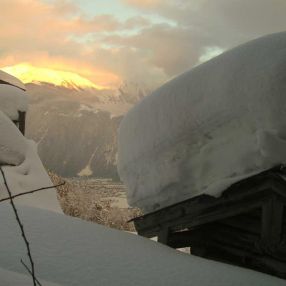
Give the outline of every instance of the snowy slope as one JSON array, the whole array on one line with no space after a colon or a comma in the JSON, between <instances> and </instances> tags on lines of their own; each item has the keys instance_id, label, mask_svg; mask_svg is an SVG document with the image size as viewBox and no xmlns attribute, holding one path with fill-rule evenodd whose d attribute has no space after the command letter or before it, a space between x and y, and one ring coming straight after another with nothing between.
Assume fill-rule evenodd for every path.
<instances>
[{"instance_id":1,"label":"snowy slope","mask_svg":"<svg viewBox=\"0 0 286 286\"><path fill-rule=\"evenodd\" d=\"M245 44L225 53L220 56L185 73L164 85L130 111L121 123L119 135L119 160L118 167L120 176L129 189L129 203L148 212L203 193L219 196L225 188L243 178L259 172L280 163L286 163L286 126L285 122L286 104L286 32L267 36Z\"/></svg>"},{"instance_id":2,"label":"snowy slope","mask_svg":"<svg viewBox=\"0 0 286 286\"><path fill-rule=\"evenodd\" d=\"M20 207L19 212L23 220L26 232L30 242L36 266L36 272L39 279L69 286L89 286L93 285L102 286L175 286L184 286L188 285L201 286L280 286L285 285L285 281L256 272L183 254L158 243L127 233L51 212L29 207ZM0 268L7 269L14 272L25 273L25 270L20 263L20 259L26 257L25 250L14 216L9 205L4 204L0 205L0 222L1 228L0 245L1 249Z\"/></svg>"},{"instance_id":3,"label":"snowy slope","mask_svg":"<svg viewBox=\"0 0 286 286\"><path fill-rule=\"evenodd\" d=\"M32 280L30 276L25 275L10 271L0 268L0 285L3 286L31 286L32 284ZM49 283L45 281L41 281L42 285L49 286L59 286L58 284L50 283Z\"/></svg>"}]
</instances>

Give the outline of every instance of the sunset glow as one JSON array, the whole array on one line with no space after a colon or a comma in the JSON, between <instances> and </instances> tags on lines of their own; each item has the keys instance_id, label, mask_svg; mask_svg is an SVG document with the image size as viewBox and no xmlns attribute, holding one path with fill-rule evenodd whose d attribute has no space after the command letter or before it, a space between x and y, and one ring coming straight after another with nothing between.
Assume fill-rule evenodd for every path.
<instances>
[{"instance_id":1,"label":"sunset glow","mask_svg":"<svg viewBox=\"0 0 286 286\"><path fill-rule=\"evenodd\" d=\"M2 70L20 79L23 83L38 82L44 82L49 83L60 86L67 86L70 84L74 84L77 86L85 88L95 88L99 90L109 88L111 87L94 83L86 78L76 73L65 71L57 70L49 68L36 67L29 64L23 63L12 66L3 67Z\"/></svg>"},{"instance_id":2,"label":"sunset glow","mask_svg":"<svg viewBox=\"0 0 286 286\"><path fill-rule=\"evenodd\" d=\"M70 81L84 87L107 88L116 90L124 83L136 83L152 90L181 73L188 70L237 45L266 34L284 31L286 26L286 0L254 0L250 1L234 0L191 0L187 1L179 0L75 0L1 0L0 35L1 40L0 59L0 68L18 77L25 82L44 81L61 86ZM248 11L243 17L238 16L237 11ZM271 15L275 15L274 21Z\"/></svg>"}]
</instances>

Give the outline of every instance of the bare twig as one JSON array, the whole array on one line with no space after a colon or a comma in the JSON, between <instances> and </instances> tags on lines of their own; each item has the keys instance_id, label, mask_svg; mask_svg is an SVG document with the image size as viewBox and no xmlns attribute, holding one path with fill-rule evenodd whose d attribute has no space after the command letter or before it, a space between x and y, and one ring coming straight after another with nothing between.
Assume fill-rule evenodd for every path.
<instances>
[{"instance_id":1,"label":"bare twig","mask_svg":"<svg viewBox=\"0 0 286 286\"><path fill-rule=\"evenodd\" d=\"M25 243L27 250L27 254L30 261L31 267L31 273L33 281L33 285L36 286L36 279L35 274L34 263L32 257L29 243L25 234L23 225L18 214L17 208L16 207L13 201L12 194L8 185L5 174L1 166L0 165L0 170L2 174L4 180L4 184L7 190L9 197L11 206L12 206L15 216L21 231L21 234Z\"/></svg>"},{"instance_id":2,"label":"bare twig","mask_svg":"<svg viewBox=\"0 0 286 286\"><path fill-rule=\"evenodd\" d=\"M39 191L50 189L58 187L65 185L65 182L62 183L54 186L45 187L29 191L14 195L10 196L12 197L8 197L1 199L0 198L0 203L11 199L11 198L13 199L27 194L31 194Z\"/></svg>"},{"instance_id":3,"label":"bare twig","mask_svg":"<svg viewBox=\"0 0 286 286\"><path fill-rule=\"evenodd\" d=\"M30 274L32 275L32 273L28 266L24 263L22 259L21 260L22 265L26 268L26 269L29 273ZM35 276L36 284L37 282L38 286L42 286L42 285Z\"/></svg>"}]
</instances>

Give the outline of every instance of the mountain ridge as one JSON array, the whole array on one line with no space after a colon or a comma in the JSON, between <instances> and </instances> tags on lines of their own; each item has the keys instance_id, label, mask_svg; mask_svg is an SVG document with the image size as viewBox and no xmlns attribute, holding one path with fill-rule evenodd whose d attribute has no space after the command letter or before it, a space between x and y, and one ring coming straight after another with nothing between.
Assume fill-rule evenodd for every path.
<instances>
[{"instance_id":1,"label":"mountain ridge","mask_svg":"<svg viewBox=\"0 0 286 286\"><path fill-rule=\"evenodd\" d=\"M88 177L104 177L118 179L116 162L117 150L117 130L124 115L132 106L149 92L137 85L131 85L125 84L118 91L103 90L81 89L80 90L41 82L42 83L30 83L26 85L29 96L30 105L27 117L27 137L35 140L38 144L39 154L46 168L47 168L65 177L87 176Z\"/></svg>"}]
</instances>

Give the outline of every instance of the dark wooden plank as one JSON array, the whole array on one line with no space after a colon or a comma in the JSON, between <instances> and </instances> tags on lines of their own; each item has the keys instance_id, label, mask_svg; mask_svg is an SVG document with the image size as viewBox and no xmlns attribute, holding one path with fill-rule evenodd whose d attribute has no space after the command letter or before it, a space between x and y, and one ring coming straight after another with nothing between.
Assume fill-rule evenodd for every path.
<instances>
[{"instance_id":1,"label":"dark wooden plank","mask_svg":"<svg viewBox=\"0 0 286 286\"><path fill-rule=\"evenodd\" d=\"M257 246L260 239L259 235L247 232L243 232L233 227L220 224L221 223L213 223L213 224L200 227L191 230L180 232L176 232L171 234L169 240L169 245L175 248L179 248L186 247L200 244L201 245L208 245L210 242L215 241L222 244L244 249L247 251L263 254Z\"/></svg>"},{"instance_id":2,"label":"dark wooden plank","mask_svg":"<svg viewBox=\"0 0 286 286\"><path fill-rule=\"evenodd\" d=\"M273 192L272 190L267 187L267 189L261 189L260 192L248 192L247 196L233 198L221 198L214 200L210 200L205 203L193 202L187 206L183 203L182 205L176 205L176 209L172 208L167 208L153 215L151 214L135 219L134 220L135 226L138 231L144 235L144 233L154 233L153 228L156 229L161 225L167 225L172 228L176 225L183 228L193 226L199 223L208 223L215 219L221 219L224 217L228 217L236 215L236 214L246 212L257 206L262 205L262 201ZM249 205L251 201L253 205ZM194 222L195 219L199 222ZM209 219L205 218L209 216Z\"/></svg>"},{"instance_id":3,"label":"dark wooden plank","mask_svg":"<svg viewBox=\"0 0 286 286\"><path fill-rule=\"evenodd\" d=\"M256 217L253 216L251 212L245 214L227 218L219 221L219 223L226 226L226 227L229 226L244 232L248 232L253 234L260 235L261 231L261 209L258 213L260 214L260 216ZM253 213L256 213L256 208L254 212L253 210Z\"/></svg>"},{"instance_id":4,"label":"dark wooden plank","mask_svg":"<svg viewBox=\"0 0 286 286\"><path fill-rule=\"evenodd\" d=\"M256 270L262 272L277 276L281 278L286 278L286 262L281 261L271 258L271 257L244 251L244 250L227 245L224 245L220 243L214 242L210 242L203 253L203 255L198 256L214 260L236 265ZM203 247L200 244L199 247ZM195 255L194 253L191 254Z\"/></svg>"},{"instance_id":5,"label":"dark wooden plank","mask_svg":"<svg viewBox=\"0 0 286 286\"><path fill-rule=\"evenodd\" d=\"M286 278L286 216L285 212L286 200L286 183L280 172L286 175L285 166L272 169L233 185L217 199L209 196L200 196L134 219L135 226L139 234L149 237L154 236L159 236L159 241L174 248L191 247L192 254L203 257L243 266L281 277Z\"/></svg>"},{"instance_id":6,"label":"dark wooden plank","mask_svg":"<svg viewBox=\"0 0 286 286\"><path fill-rule=\"evenodd\" d=\"M159 225L165 221L175 220L185 215L191 211L192 212L201 211L202 205L206 207L207 206L212 204L216 199L213 197L206 195L202 195L195 198L190 199L186 201L164 208L155 212L144 215L133 219L134 223L140 227L141 223L144 227L153 226L157 221Z\"/></svg>"},{"instance_id":7,"label":"dark wooden plank","mask_svg":"<svg viewBox=\"0 0 286 286\"><path fill-rule=\"evenodd\" d=\"M268 252L272 252L279 247L282 239L282 231L283 219L284 205L275 194L269 200L264 203L262 211L262 223L261 242L261 246Z\"/></svg>"},{"instance_id":8,"label":"dark wooden plank","mask_svg":"<svg viewBox=\"0 0 286 286\"><path fill-rule=\"evenodd\" d=\"M204 212L207 207L211 206L216 207L216 206L228 204L232 202L236 202L246 200L251 196L256 196L257 192L261 195L273 192L273 188L276 192L280 188L286 189L286 183L280 177L275 174L271 174L263 177L256 175L261 181L256 181L259 179L249 179L251 188L246 188L247 186L246 182L238 184L234 187L229 188L228 190L223 193L222 197L216 199L212 197L208 196L201 196L194 198L188 200L169 207L164 208L158 211L134 219L135 224L138 228L142 228L148 229L149 227L153 227L157 224L164 224L170 221L178 219L187 215L197 216L199 212ZM284 194L286 204L286 191L279 191ZM238 187L243 187L243 186L247 189L238 189ZM277 181L281 181L278 184Z\"/></svg>"},{"instance_id":9,"label":"dark wooden plank","mask_svg":"<svg viewBox=\"0 0 286 286\"><path fill-rule=\"evenodd\" d=\"M202 238L204 237L204 233L203 235L202 232L201 232L189 230L186 231L171 233L169 237L169 246L173 247L174 248L180 248L189 247L193 245L193 244L198 245L198 244L203 242Z\"/></svg>"},{"instance_id":10,"label":"dark wooden plank","mask_svg":"<svg viewBox=\"0 0 286 286\"><path fill-rule=\"evenodd\" d=\"M261 207L261 203L256 196L247 200L248 201L238 202L233 202L226 204L218 205L214 205L214 207L205 210L196 216L190 215L183 218L178 222L181 226L182 225L187 228L195 227L196 226L209 223L227 218L236 216L237 215L249 212L260 207Z\"/></svg>"},{"instance_id":11,"label":"dark wooden plank","mask_svg":"<svg viewBox=\"0 0 286 286\"><path fill-rule=\"evenodd\" d=\"M25 133L25 124L26 116L26 112L24 112L18 111L19 117L19 121L18 119L19 125L19 129L24 136Z\"/></svg>"},{"instance_id":12,"label":"dark wooden plank","mask_svg":"<svg viewBox=\"0 0 286 286\"><path fill-rule=\"evenodd\" d=\"M162 228L158 234L158 242L163 243L161 244L169 245L169 240L170 230L166 227L167 228Z\"/></svg>"},{"instance_id":13,"label":"dark wooden plank","mask_svg":"<svg viewBox=\"0 0 286 286\"><path fill-rule=\"evenodd\" d=\"M248 212L254 209L261 207L262 203L260 200L262 194L259 195L255 193L247 199L240 201L231 200L218 202L218 201L205 205L201 205L201 209L195 209L191 212L182 216L177 217L176 219L172 218L166 218L167 214L160 216L155 217L153 223L150 217L147 222L143 219L139 220L134 220L135 226L138 232L144 236L148 233L154 233L155 229L159 229L161 225L168 227L174 231L181 229L194 227L198 225L205 224L237 215ZM267 195L265 193L263 196Z\"/></svg>"}]
</instances>

